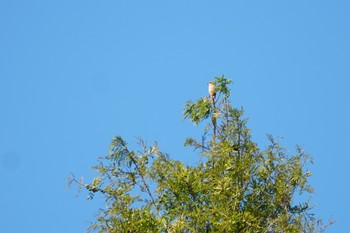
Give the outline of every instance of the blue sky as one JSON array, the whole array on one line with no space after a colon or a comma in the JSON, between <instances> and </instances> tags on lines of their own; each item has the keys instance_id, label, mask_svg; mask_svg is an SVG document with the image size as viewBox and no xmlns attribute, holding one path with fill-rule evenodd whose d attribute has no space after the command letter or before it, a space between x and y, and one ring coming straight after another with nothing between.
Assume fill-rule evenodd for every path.
<instances>
[{"instance_id":1,"label":"blue sky","mask_svg":"<svg viewBox=\"0 0 350 233\"><path fill-rule=\"evenodd\" d=\"M17 233L35 232L68 233L83 232L103 204L101 200L87 201L84 194L77 198L74 188L65 192L66 178L72 172L87 179L95 175L90 168L96 163L97 156L105 154L113 136L120 135L133 144L137 135L152 142L157 139L162 150L169 153L173 158L188 162L194 161L197 155L183 148L184 137L199 135L202 129L182 120L182 109L187 100L195 100L207 94L207 82L215 76L225 75L233 80L231 100L234 106L245 108L254 139L263 147L267 143L266 134L283 137L282 143L292 151L295 144L302 145L314 158L315 164L309 168L313 174L311 181L316 190L313 199L316 214L326 220L332 218L338 222L327 232L346 232L350 227L349 174L349 144L350 56L350 1L297 0L293 1L120 1L63 0L59 1L28 0L0 1L0 174L2 178L0 197L0 232Z\"/></svg>"}]
</instances>

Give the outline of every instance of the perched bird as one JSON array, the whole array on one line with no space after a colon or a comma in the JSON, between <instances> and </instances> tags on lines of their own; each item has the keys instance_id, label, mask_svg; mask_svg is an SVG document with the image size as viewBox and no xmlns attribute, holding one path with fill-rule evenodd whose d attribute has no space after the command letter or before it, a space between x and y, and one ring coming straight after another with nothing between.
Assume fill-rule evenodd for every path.
<instances>
[{"instance_id":1,"label":"perched bird","mask_svg":"<svg viewBox=\"0 0 350 233\"><path fill-rule=\"evenodd\" d=\"M216 95L216 87L214 82L210 81L208 84L208 89L209 95L212 100L214 100L214 99Z\"/></svg>"}]
</instances>

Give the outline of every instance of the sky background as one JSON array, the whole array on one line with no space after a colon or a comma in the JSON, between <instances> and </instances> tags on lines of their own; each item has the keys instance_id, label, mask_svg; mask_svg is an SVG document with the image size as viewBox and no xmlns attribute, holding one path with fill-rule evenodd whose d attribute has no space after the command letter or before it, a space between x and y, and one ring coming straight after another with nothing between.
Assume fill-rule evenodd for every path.
<instances>
[{"instance_id":1,"label":"sky background","mask_svg":"<svg viewBox=\"0 0 350 233\"><path fill-rule=\"evenodd\" d=\"M325 220L332 219L338 221L327 232L347 232L350 228L349 170L350 92L350 1L295 0L291 1L199 1L179 0L173 1L67 0L55 1L33 0L0 1L0 232L15 233L69 233L84 232L103 203L100 199L86 200L86 192L77 197L75 188L66 191L66 179L71 172L88 180L96 174L91 169L97 157L106 154L113 135L120 135L133 144L137 135L151 142L157 139L162 151L169 153L171 157L189 163L197 159L198 155L183 147L184 138L191 136L199 136L203 128L182 120L182 111L186 100L194 100L207 95L207 82L223 74L233 80L231 102L236 107L243 106L255 141L263 148L267 145L266 134L285 138L280 142L292 152L295 144L301 145L313 156L315 164L309 168L313 174L311 181L316 191L313 197L316 214Z\"/></svg>"}]
</instances>

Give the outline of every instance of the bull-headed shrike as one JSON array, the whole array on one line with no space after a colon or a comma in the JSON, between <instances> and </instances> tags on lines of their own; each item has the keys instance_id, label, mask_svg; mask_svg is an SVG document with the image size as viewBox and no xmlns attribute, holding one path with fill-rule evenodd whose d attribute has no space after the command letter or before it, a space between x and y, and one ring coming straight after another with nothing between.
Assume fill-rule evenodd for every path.
<instances>
[{"instance_id":1,"label":"bull-headed shrike","mask_svg":"<svg viewBox=\"0 0 350 233\"><path fill-rule=\"evenodd\" d=\"M210 81L208 84L208 89L209 95L212 100L214 100L214 99L216 95L216 86L214 82Z\"/></svg>"}]
</instances>

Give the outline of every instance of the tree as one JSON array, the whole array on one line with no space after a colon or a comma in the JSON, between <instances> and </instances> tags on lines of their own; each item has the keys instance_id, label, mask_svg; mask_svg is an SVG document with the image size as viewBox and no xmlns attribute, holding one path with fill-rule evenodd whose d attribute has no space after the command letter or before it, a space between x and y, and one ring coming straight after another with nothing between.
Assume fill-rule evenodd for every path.
<instances>
[{"instance_id":1,"label":"tree","mask_svg":"<svg viewBox=\"0 0 350 233\"><path fill-rule=\"evenodd\" d=\"M186 138L185 145L199 151L201 156L196 166L189 166L183 162L172 159L160 150L157 143L151 146L139 139L140 150L132 150L120 135L113 138L108 155L99 159L99 163L94 168L98 174L91 183L86 184L72 176L68 184L77 183L80 189L86 189L91 199L97 194L103 195L107 206L100 211L95 223L90 226L89 230L101 232L269 232L324 232L325 226L314 216L310 202L310 194L314 191L307 181L311 173L304 168L312 161L309 155L300 147L296 147L296 154L288 155L285 149L272 136L268 136L269 145L263 150L251 139L251 133L246 124L248 120L243 117L243 110L232 107L229 100L230 92L228 85L232 82L223 76L215 79L216 93L215 98L204 97L195 102L187 101L183 115L197 125L204 121L208 121L200 141L193 138Z\"/></svg>"}]
</instances>

